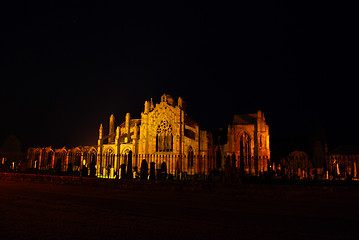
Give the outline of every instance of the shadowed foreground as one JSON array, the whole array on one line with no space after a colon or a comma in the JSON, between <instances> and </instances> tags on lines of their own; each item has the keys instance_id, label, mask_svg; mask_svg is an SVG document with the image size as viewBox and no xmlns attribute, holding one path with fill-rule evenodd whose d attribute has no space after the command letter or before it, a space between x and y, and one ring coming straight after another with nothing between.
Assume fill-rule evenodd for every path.
<instances>
[{"instance_id":1,"label":"shadowed foreground","mask_svg":"<svg viewBox=\"0 0 359 240\"><path fill-rule=\"evenodd\" d=\"M358 214L359 188L355 186L321 187L266 185L243 185L223 188L219 186L208 189L185 190L171 186L155 189L117 189L106 187L23 182L8 181L0 180L0 235L2 239L143 239L222 239L226 238L243 239L255 239L259 238L278 239L358 239Z\"/></svg>"}]
</instances>

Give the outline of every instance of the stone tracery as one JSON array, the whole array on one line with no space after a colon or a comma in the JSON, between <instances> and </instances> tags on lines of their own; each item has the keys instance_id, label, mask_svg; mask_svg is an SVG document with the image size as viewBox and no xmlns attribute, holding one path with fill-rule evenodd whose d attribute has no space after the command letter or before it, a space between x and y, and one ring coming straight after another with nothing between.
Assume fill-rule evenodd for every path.
<instances>
[{"instance_id":1,"label":"stone tracery","mask_svg":"<svg viewBox=\"0 0 359 240\"><path fill-rule=\"evenodd\" d=\"M156 151L159 152L169 152L173 151L173 139L172 128L171 124L169 124L167 120L162 120L158 126L157 125L156 136Z\"/></svg>"}]
</instances>

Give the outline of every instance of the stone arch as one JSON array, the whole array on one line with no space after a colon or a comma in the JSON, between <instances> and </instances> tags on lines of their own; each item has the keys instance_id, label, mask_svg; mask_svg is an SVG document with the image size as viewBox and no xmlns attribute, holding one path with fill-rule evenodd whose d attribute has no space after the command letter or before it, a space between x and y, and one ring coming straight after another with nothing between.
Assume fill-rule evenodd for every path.
<instances>
[{"instance_id":1,"label":"stone arch","mask_svg":"<svg viewBox=\"0 0 359 240\"><path fill-rule=\"evenodd\" d=\"M115 159L115 152L113 148L111 147L109 147L105 150L104 155L104 163L105 167L113 168L114 167Z\"/></svg>"},{"instance_id":2,"label":"stone arch","mask_svg":"<svg viewBox=\"0 0 359 240\"><path fill-rule=\"evenodd\" d=\"M126 166L128 165L128 161L130 157L131 158L130 160L132 161L132 149L127 147L128 148L123 149L122 154L121 154L123 159L122 164L125 164Z\"/></svg>"},{"instance_id":3,"label":"stone arch","mask_svg":"<svg viewBox=\"0 0 359 240\"><path fill-rule=\"evenodd\" d=\"M76 147L72 149L68 152L69 154L69 158L68 167L72 168L72 170L76 170L75 171L80 169L82 164L82 156L83 152L82 151L79 147Z\"/></svg>"},{"instance_id":4,"label":"stone arch","mask_svg":"<svg viewBox=\"0 0 359 240\"><path fill-rule=\"evenodd\" d=\"M27 166L28 168L32 168L33 166L33 148L28 148L27 151L26 156Z\"/></svg>"},{"instance_id":5,"label":"stone arch","mask_svg":"<svg viewBox=\"0 0 359 240\"><path fill-rule=\"evenodd\" d=\"M40 153L36 153L40 151L42 151L38 148L29 148L27 151L27 155L28 167L31 168L37 168L38 166L38 162L39 161L38 159L36 163L35 160L36 162L36 158L39 159L40 157ZM37 163L37 167L36 165Z\"/></svg>"},{"instance_id":6,"label":"stone arch","mask_svg":"<svg viewBox=\"0 0 359 240\"><path fill-rule=\"evenodd\" d=\"M53 167L54 162L53 161L55 156L53 155L55 154L53 149L50 147L49 147L45 149L44 160L42 166L44 169L48 170L53 168L54 166Z\"/></svg>"},{"instance_id":7,"label":"stone arch","mask_svg":"<svg viewBox=\"0 0 359 240\"><path fill-rule=\"evenodd\" d=\"M110 172L112 167L113 168L114 167L115 157L115 151L113 147L111 146L105 146L101 153L99 153L93 148L89 151L91 151L90 157L91 155L91 164L90 168L92 168L92 172L96 171L94 170L96 169L99 176L106 177L110 177ZM99 160L98 164L94 164L97 159L98 156ZM94 154L98 153L96 154L98 154L96 158L95 158ZM90 175L91 173L91 169L90 170ZM96 165L97 166L97 170L96 167Z\"/></svg>"},{"instance_id":8,"label":"stone arch","mask_svg":"<svg viewBox=\"0 0 359 240\"><path fill-rule=\"evenodd\" d=\"M84 147L82 150L82 159L81 166L84 167L88 165L89 152L89 148L88 147Z\"/></svg>"},{"instance_id":9,"label":"stone arch","mask_svg":"<svg viewBox=\"0 0 359 240\"><path fill-rule=\"evenodd\" d=\"M86 161L86 165L90 165L92 161L97 159L97 149L95 147L91 147L89 148L85 151L83 153L83 160L85 160ZM95 154L95 158L94 156Z\"/></svg>"},{"instance_id":10,"label":"stone arch","mask_svg":"<svg viewBox=\"0 0 359 240\"><path fill-rule=\"evenodd\" d=\"M239 131L236 135L235 142L235 152L237 156L238 158L239 156L239 164L240 168L242 166L248 169L249 168L251 164L252 154L252 148L251 144L252 140L251 136L247 131L243 130Z\"/></svg>"},{"instance_id":11,"label":"stone arch","mask_svg":"<svg viewBox=\"0 0 359 240\"><path fill-rule=\"evenodd\" d=\"M61 149L56 149L55 152L54 166L55 172L59 172L63 171L63 170L66 165L67 149L66 151L65 147Z\"/></svg>"},{"instance_id":12,"label":"stone arch","mask_svg":"<svg viewBox=\"0 0 359 240\"><path fill-rule=\"evenodd\" d=\"M89 165L90 175L91 176L95 176L96 174L97 157L97 150L93 147L89 149L87 156L88 160L87 161Z\"/></svg>"},{"instance_id":13,"label":"stone arch","mask_svg":"<svg viewBox=\"0 0 359 240\"><path fill-rule=\"evenodd\" d=\"M35 148L33 154L33 159L32 163L33 161L32 167L36 169L39 169L40 167L41 153L41 151L42 153L41 148Z\"/></svg>"}]
</instances>

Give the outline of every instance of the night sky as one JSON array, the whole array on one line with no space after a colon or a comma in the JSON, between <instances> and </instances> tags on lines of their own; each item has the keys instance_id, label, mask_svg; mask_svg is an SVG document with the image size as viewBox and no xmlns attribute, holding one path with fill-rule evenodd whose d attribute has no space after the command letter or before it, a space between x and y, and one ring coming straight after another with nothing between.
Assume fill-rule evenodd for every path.
<instances>
[{"instance_id":1,"label":"night sky","mask_svg":"<svg viewBox=\"0 0 359 240\"><path fill-rule=\"evenodd\" d=\"M0 130L1 140L10 134L15 134L25 146L61 146L93 145L97 143L99 124L104 123L106 132L110 114L114 113L117 126L124 121L126 112L130 112L133 118L139 118L144 106L144 101L152 98L158 103L163 93L171 94L176 100L180 95L188 103L188 114L197 121L202 129L215 131L221 128L225 129L235 113L255 113L259 108L263 111L270 127L271 143L274 149L280 149L280 144L291 141L300 146L305 145L315 135L325 139L331 148L341 144L357 144L359 132L357 89L357 55L354 46L357 29L353 6L323 4L309 5L267 1L230 5L221 1L196 3L175 1L170 3L124 3L110 4L100 1L96 3L73 1L69 4L62 1L55 3L35 1L26 1L2 7L0 37L0 77L1 81L0 96L1 121Z\"/></svg>"}]
</instances>

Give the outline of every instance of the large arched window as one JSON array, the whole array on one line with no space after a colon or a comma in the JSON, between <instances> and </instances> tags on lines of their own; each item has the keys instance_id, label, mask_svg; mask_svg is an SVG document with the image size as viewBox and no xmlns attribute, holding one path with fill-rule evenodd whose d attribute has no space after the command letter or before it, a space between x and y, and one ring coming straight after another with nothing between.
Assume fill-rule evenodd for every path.
<instances>
[{"instance_id":1,"label":"large arched window","mask_svg":"<svg viewBox=\"0 0 359 240\"><path fill-rule=\"evenodd\" d=\"M132 165L132 158L133 153L130 149L126 149L122 152L123 162L121 162L127 166L130 164Z\"/></svg>"},{"instance_id":2,"label":"large arched window","mask_svg":"<svg viewBox=\"0 0 359 240\"><path fill-rule=\"evenodd\" d=\"M57 150L55 153L55 171L58 172L62 171L63 170L63 166L65 166L66 159L67 153L68 152L64 149L60 149L62 150Z\"/></svg>"},{"instance_id":3,"label":"large arched window","mask_svg":"<svg viewBox=\"0 0 359 240\"><path fill-rule=\"evenodd\" d=\"M243 132L240 137L240 160L242 164L243 162L245 166L249 166L250 165L251 153L250 143L250 139L249 135L245 132Z\"/></svg>"},{"instance_id":4,"label":"large arched window","mask_svg":"<svg viewBox=\"0 0 359 240\"><path fill-rule=\"evenodd\" d=\"M90 172L90 176L95 176L96 174L97 155L97 152L94 150L93 150L88 153L88 159L87 163L89 164Z\"/></svg>"},{"instance_id":5,"label":"large arched window","mask_svg":"<svg viewBox=\"0 0 359 240\"><path fill-rule=\"evenodd\" d=\"M105 161L106 161L105 165L106 167L110 167L110 168L114 166L114 159L115 157L114 152L110 147L106 152L105 157Z\"/></svg>"},{"instance_id":6,"label":"large arched window","mask_svg":"<svg viewBox=\"0 0 359 240\"><path fill-rule=\"evenodd\" d=\"M80 167L82 163L81 162L81 153L79 150L77 151L73 154L73 159L74 157L73 161L73 165L79 168Z\"/></svg>"},{"instance_id":7,"label":"large arched window","mask_svg":"<svg viewBox=\"0 0 359 240\"><path fill-rule=\"evenodd\" d=\"M172 126L166 120L162 120L160 124L159 124L157 128L156 141L156 151L159 152L169 152L173 151L173 141Z\"/></svg>"},{"instance_id":8,"label":"large arched window","mask_svg":"<svg viewBox=\"0 0 359 240\"><path fill-rule=\"evenodd\" d=\"M52 164L53 153L54 155L53 151L49 151L47 154L46 161L46 169L50 169L53 167Z\"/></svg>"},{"instance_id":9,"label":"large arched window","mask_svg":"<svg viewBox=\"0 0 359 240\"><path fill-rule=\"evenodd\" d=\"M33 167L37 169L39 168L40 154L40 150L36 150L34 156L34 163Z\"/></svg>"}]
</instances>

